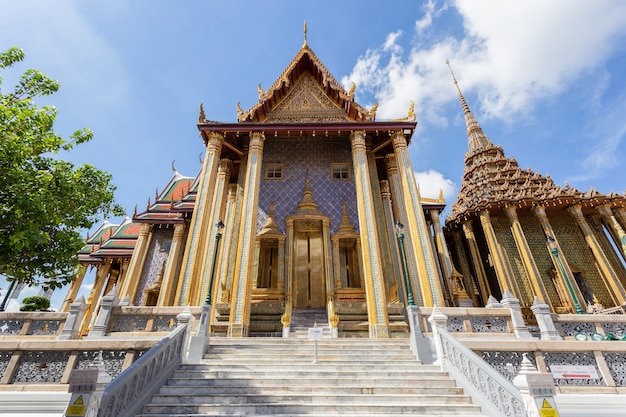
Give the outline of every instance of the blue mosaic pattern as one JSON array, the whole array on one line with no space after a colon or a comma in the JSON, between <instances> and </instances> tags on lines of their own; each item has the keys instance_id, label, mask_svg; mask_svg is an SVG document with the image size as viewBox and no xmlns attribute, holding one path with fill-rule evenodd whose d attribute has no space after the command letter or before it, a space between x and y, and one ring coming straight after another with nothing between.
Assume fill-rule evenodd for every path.
<instances>
[{"instance_id":1,"label":"blue mosaic pattern","mask_svg":"<svg viewBox=\"0 0 626 417\"><path fill-rule=\"evenodd\" d=\"M170 251L161 251L161 246L164 240L173 238L173 227L159 227L159 225L155 225L152 232L152 237L136 295L133 305L143 305L144 301L146 295L144 291L152 285L156 281L158 274L166 261Z\"/></svg>"},{"instance_id":2,"label":"blue mosaic pattern","mask_svg":"<svg viewBox=\"0 0 626 417\"><path fill-rule=\"evenodd\" d=\"M271 202L275 201L276 222L281 232L286 233L286 218L295 213L304 189L307 171L310 179L313 197L318 206L319 211L330 218L330 230L332 235L337 232L341 221L343 203L345 200L349 217L354 229L358 234L358 216L350 140L347 136L344 140L330 140L320 134L316 137L307 137L290 139L266 137L263 156L263 174L267 164L284 164L284 180L262 180L260 186L259 207L257 225L257 232L260 231L267 218ZM348 163L351 180L334 181L330 179L331 163Z\"/></svg>"}]
</instances>

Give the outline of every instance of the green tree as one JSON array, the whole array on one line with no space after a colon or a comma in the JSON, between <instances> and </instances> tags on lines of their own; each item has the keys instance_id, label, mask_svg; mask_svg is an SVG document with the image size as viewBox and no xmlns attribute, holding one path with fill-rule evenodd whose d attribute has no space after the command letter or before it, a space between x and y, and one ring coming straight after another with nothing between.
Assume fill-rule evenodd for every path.
<instances>
[{"instance_id":1,"label":"green tree","mask_svg":"<svg viewBox=\"0 0 626 417\"><path fill-rule=\"evenodd\" d=\"M38 106L33 99L52 94L58 90L59 83L37 70L29 68L22 76L13 91L6 93L0 89L0 273L9 279L33 285L41 284L45 287L60 287L71 281L77 269L77 251L85 244L79 230L89 228L97 221L108 214L121 215L124 211L114 201L114 187L111 182L111 175L88 164L77 166L54 156L61 152L68 151L75 146L90 140L93 135L90 129L77 130L67 141L52 130L57 110L52 106ZM4 70L25 58L21 49L15 47L0 53L0 70Z\"/></svg>"},{"instance_id":2,"label":"green tree","mask_svg":"<svg viewBox=\"0 0 626 417\"><path fill-rule=\"evenodd\" d=\"M20 307L20 311L45 311L49 309L51 303L49 299L43 296L31 296L29 297L25 297L22 302L22 306Z\"/></svg>"}]
</instances>

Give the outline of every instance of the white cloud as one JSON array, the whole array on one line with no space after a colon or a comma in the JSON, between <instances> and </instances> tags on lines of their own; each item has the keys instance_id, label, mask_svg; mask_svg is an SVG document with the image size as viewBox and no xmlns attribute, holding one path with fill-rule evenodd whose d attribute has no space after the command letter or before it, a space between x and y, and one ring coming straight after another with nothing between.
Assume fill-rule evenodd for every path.
<instances>
[{"instance_id":1,"label":"white cloud","mask_svg":"<svg viewBox=\"0 0 626 417\"><path fill-rule=\"evenodd\" d=\"M445 202L451 202L456 200L456 196L457 188L455 183L449 179L444 178L443 174L434 170L427 170L429 171L418 172L414 172L416 181L419 187L421 196L427 198L438 198L442 190Z\"/></svg>"},{"instance_id":2,"label":"white cloud","mask_svg":"<svg viewBox=\"0 0 626 417\"><path fill-rule=\"evenodd\" d=\"M444 61L449 58L458 72L459 81L464 92L477 90L481 98L480 109L489 116L507 119L512 115L529 111L536 99L559 93L573 80L603 64L611 52L623 42L626 31L626 4L608 1L556 0L549 2L538 0L503 2L496 0L471 1L457 0L454 6L463 19L464 34L461 39L449 37L430 45L417 44L408 49L400 46L399 32L390 33L382 47L370 50L358 60L351 74L342 80L345 85L354 80L360 88L357 93L371 93L380 104L379 119L402 117L410 100L414 100L416 113L432 121L445 123L438 112L442 104L454 98L454 91ZM438 29L438 14L433 12L436 6L430 2L426 5L424 16L416 22L416 32Z\"/></svg>"}]
</instances>

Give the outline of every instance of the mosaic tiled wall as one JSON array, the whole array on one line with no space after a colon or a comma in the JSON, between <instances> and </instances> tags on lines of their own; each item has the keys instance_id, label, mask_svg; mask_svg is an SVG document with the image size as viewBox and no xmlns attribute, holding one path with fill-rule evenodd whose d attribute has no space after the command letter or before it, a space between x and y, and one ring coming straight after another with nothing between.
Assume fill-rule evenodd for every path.
<instances>
[{"instance_id":1,"label":"mosaic tiled wall","mask_svg":"<svg viewBox=\"0 0 626 417\"><path fill-rule=\"evenodd\" d=\"M263 174L267 164L284 164L284 180L261 180L257 232L261 229L267 217L271 202L275 201L276 222L281 232L286 233L286 218L294 214L301 199L307 173L311 182L311 191L320 211L330 218L331 234L336 233L341 220L343 202L346 202L348 214L354 228L358 233L358 219L350 143L348 136L343 140L330 140L322 136L290 139L269 137L265 140L263 155ZM331 180L331 163L348 163L351 180Z\"/></svg>"},{"instance_id":2,"label":"mosaic tiled wall","mask_svg":"<svg viewBox=\"0 0 626 417\"><path fill-rule=\"evenodd\" d=\"M593 255L586 242L580 230L573 219L569 216L558 216L554 217L550 217L550 222L566 258L573 269L577 267L582 272L589 287L594 294L603 305L607 307L613 306L614 304L610 296L598 271Z\"/></svg>"},{"instance_id":3,"label":"mosaic tiled wall","mask_svg":"<svg viewBox=\"0 0 626 417\"><path fill-rule=\"evenodd\" d=\"M145 262L137 292L133 304L136 305L143 305L145 296L144 290L150 287L155 281L169 254L168 250L161 250L162 243L166 240L172 240L174 227L171 225L162 225L164 226L155 225L152 232L152 237Z\"/></svg>"},{"instance_id":4,"label":"mosaic tiled wall","mask_svg":"<svg viewBox=\"0 0 626 417\"><path fill-rule=\"evenodd\" d=\"M612 243L613 241L607 229L604 229L601 220L597 217L591 218L587 217L587 218L591 225L595 235L603 250L606 255L608 260L618 277L623 286L626 286L626 271L623 263L621 262L620 257Z\"/></svg>"},{"instance_id":5,"label":"mosaic tiled wall","mask_svg":"<svg viewBox=\"0 0 626 417\"><path fill-rule=\"evenodd\" d=\"M496 216L492 215L491 220L499 243L505 250L514 273L514 277L521 293L520 301L524 307L532 305L533 299L533 294L531 285L513 237L510 230L510 222L505 216Z\"/></svg>"},{"instance_id":6,"label":"mosaic tiled wall","mask_svg":"<svg viewBox=\"0 0 626 417\"><path fill-rule=\"evenodd\" d=\"M519 219L525 234L526 239L533 255L534 260L547 293L554 306L561 306L560 300L556 289L549 274L554 268L546 243L546 237L538 219L534 215L524 216L520 215Z\"/></svg>"}]
</instances>

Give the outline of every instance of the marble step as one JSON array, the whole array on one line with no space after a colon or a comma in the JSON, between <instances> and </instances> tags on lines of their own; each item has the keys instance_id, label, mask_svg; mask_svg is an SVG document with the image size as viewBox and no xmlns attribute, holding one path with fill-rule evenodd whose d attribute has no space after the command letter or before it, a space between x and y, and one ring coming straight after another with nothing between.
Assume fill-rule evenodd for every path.
<instances>
[{"instance_id":1,"label":"marble step","mask_svg":"<svg viewBox=\"0 0 626 417\"><path fill-rule=\"evenodd\" d=\"M400 394L405 395L463 395L463 389L453 386L444 387L425 386L405 384L392 386L380 386L369 382L362 385L355 385L353 380L350 385L337 386L336 384L330 385L324 385L321 379L318 384L298 385L289 385L283 382L279 384L259 386L255 384L224 385L184 385L170 384L162 387L159 392L160 395L230 395L234 396L245 395L252 393L263 395L292 393L297 394L340 394L344 395L351 394L384 395Z\"/></svg>"},{"instance_id":2,"label":"marble step","mask_svg":"<svg viewBox=\"0 0 626 417\"><path fill-rule=\"evenodd\" d=\"M305 387L327 387L331 389L355 386L369 388L399 388L408 387L424 389L424 387L429 387L435 389L441 389L456 388L455 382L447 377L433 378L407 378L400 380L394 378L382 379L369 379L365 381L360 381L353 378L338 377L330 379L328 378L284 378L277 376L270 378L253 378L247 375L245 377L222 379L192 378L184 376L170 378L167 386L172 387L184 386L209 387L250 387L254 388L263 387L268 387L295 388L300 386Z\"/></svg>"},{"instance_id":3,"label":"marble step","mask_svg":"<svg viewBox=\"0 0 626 417\"><path fill-rule=\"evenodd\" d=\"M430 416L453 415L458 416L481 415L480 408L471 404L396 404L383 401L378 403L358 404L339 404L335 402L327 401L313 404L312 403L304 404L300 402L275 404L229 404L228 406L212 404L145 404L143 411L136 417L146 417L151 414L155 414L171 416L183 416L192 415L211 416L236 415L240 416L261 415L272 415L283 414L292 416L309 415L310 412L328 416L345 415L353 415L368 416L372 414L389 415L412 415L421 414Z\"/></svg>"},{"instance_id":4,"label":"marble step","mask_svg":"<svg viewBox=\"0 0 626 417\"><path fill-rule=\"evenodd\" d=\"M182 377L195 378L241 378L247 375L252 375L257 378L271 378L275 377L284 378L309 378L313 377L322 378L334 378L338 376L338 371L331 366L324 370L309 370L297 369L287 372L283 370L280 371L275 368L266 370L256 370L245 368L233 369L195 371L176 371L173 376L178 378ZM441 379L447 377L438 374L416 371L401 371L373 369L357 369L353 370L345 371L339 371L341 376L346 378L417 378L425 380L430 379Z\"/></svg>"}]
</instances>

